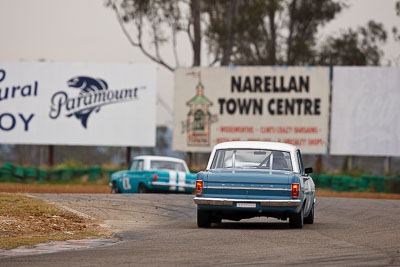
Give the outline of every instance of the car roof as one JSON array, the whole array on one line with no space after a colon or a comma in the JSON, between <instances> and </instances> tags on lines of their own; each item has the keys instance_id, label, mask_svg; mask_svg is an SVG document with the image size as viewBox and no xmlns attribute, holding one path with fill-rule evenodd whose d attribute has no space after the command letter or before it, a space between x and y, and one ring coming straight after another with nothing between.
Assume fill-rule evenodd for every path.
<instances>
[{"instance_id":1,"label":"car roof","mask_svg":"<svg viewBox=\"0 0 400 267\"><path fill-rule=\"evenodd\" d=\"M138 156L133 158L134 160L145 159L152 160L167 161L182 162L186 162L183 160L178 158L162 156L144 155L140 156Z\"/></svg>"},{"instance_id":2,"label":"car roof","mask_svg":"<svg viewBox=\"0 0 400 267\"><path fill-rule=\"evenodd\" d=\"M273 142L253 141L233 141L229 142L225 142L218 144L214 146L214 150L223 149L239 148L246 149L262 149L275 150L286 151L290 152L294 151L298 148L297 147L290 144L278 142Z\"/></svg>"}]
</instances>

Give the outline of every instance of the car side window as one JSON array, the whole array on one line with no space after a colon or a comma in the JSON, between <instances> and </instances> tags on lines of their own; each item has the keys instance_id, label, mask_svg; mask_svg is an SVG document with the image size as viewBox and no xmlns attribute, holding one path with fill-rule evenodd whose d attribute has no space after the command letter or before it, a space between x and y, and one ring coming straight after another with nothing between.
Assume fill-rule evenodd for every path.
<instances>
[{"instance_id":1,"label":"car side window","mask_svg":"<svg viewBox=\"0 0 400 267\"><path fill-rule=\"evenodd\" d=\"M299 170L301 174L304 174L303 162L302 161L300 150L297 150L297 157L299 166Z\"/></svg>"},{"instance_id":2,"label":"car side window","mask_svg":"<svg viewBox=\"0 0 400 267\"><path fill-rule=\"evenodd\" d=\"M236 152L233 152L236 150L217 150L215 154L213 162L211 167L212 169L217 168L232 168L233 166L235 155Z\"/></svg>"},{"instance_id":3,"label":"car side window","mask_svg":"<svg viewBox=\"0 0 400 267\"><path fill-rule=\"evenodd\" d=\"M134 170L135 170L137 163L138 160L133 160L135 161L132 161L129 167L129 170L133 171Z\"/></svg>"},{"instance_id":4,"label":"car side window","mask_svg":"<svg viewBox=\"0 0 400 267\"><path fill-rule=\"evenodd\" d=\"M135 170L140 171L142 171L144 167L144 160L138 160L136 165Z\"/></svg>"}]
</instances>

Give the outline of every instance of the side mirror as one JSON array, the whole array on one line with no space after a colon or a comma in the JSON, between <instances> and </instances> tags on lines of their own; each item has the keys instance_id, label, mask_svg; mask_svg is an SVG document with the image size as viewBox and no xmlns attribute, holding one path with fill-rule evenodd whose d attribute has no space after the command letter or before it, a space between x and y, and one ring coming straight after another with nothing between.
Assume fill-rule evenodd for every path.
<instances>
[{"instance_id":1,"label":"side mirror","mask_svg":"<svg viewBox=\"0 0 400 267\"><path fill-rule=\"evenodd\" d=\"M305 174L308 174L313 173L313 168L309 167L310 168L305 168Z\"/></svg>"}]
</instances>

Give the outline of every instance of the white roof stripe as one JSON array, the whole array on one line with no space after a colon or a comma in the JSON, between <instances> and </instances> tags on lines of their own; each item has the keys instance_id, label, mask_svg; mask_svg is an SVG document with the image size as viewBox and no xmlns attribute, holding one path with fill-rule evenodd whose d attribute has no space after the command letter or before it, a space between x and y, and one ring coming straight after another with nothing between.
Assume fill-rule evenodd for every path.
<instances>
[{"instance_id":1,"label":"white roof stripe","mask_svg":"<svg viewBox=\"0 0 400 267\"><path fill-rule=\"evenodd\" d=\"M135 160L143 159L152 160L168 161L179 162L186 162L183 160L178 158L162 156L156 156L146 155L142 155L144 156L139 156L132 158Z\"/></svg>"},{"instance_id":2,"label":"white roof stripe","mask_svg":"<svg viewBox=\"0 0 400 267\"><path fill-rule=\"evenodd\" d=\"M226 142L218 144L214 147L215 150L220 149L239 148L260 149L278 150L283 151L289 151L287 152L295 151L297 148L294 146L289 144L277 142L272 142L250 141L233 141L231 142Z\"/></svg>"},{"instance_id":3,"label":"white roof stripe","mask_svg":"<svg viewBox=\"0 0 400 267\"><path fill-rule=\"evenodd\" d=\"M211 154L207 165L207 169L210 169L216 150L223 149L236 149L234 148L241 149L262 149L282 151L289 152L291 153L293 167L295 172L299 172L299 168L296 160L295 159L295 154L297 147L289 144L277 142L272 142L252 141L234 141L230 142L226 142L215 145Z\"/></svg>"}]
</instances>

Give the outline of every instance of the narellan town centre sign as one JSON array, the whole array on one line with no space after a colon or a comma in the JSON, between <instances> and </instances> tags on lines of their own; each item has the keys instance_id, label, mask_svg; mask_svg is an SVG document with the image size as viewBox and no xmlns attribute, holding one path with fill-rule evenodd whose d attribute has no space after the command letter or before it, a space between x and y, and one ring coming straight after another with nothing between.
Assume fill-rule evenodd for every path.
<instances>
[{"instance_id":1,"label":"narellan town centre sign","mask_svg":"<svg viewBox=\"0 0 400 267\"><path fill-rule=\"evenodd\" d=\"M156 69L154 65L112 64L30 63L7 62L0 64L0 143L23 144L103 145L118 146L155 146L155 137Z\"/></svg>"},{"instance_id":2,"label":"narellan town centre sign","mask_svg":"<svg viewBox=\"0 0 400 267\"><path fill-rule=\"evenodd\" d=\"M300 97L296 98L278 97L280 98L271 98L266 101L266 105L264 105L264 98L218 98L218 102L220 110L220 114L226 113L231 114L239 113L242 114L260 114L267 113L272 116L275 115L320 115L320 108L321 98L312 98L314 99ZM242 94L247 92L252 93L306 93L310 93L310 78L308 75L304 76L300 75L301 76L290 76L285 80L285 76L275 77L277 76L253 76L255 77L247 76L243 77L239 76L231 76L231 93L240 93Z\"/></svg>"},{"instance_id":3,"label":"narellan town centre sign","mask_svg":"<svg viewBox=\"0 0 400 267\"><path fill-rule=\"evenodd\" d=\"M214 145L223 141L246 140L275 141L290 143L300 147L304 152L315 153L325 153L327 148L329 96L329 69L325 67L238 67L229 68L222 67L218 68L203 68L177 69L175 76L175 90L174 149L180 151L200 151L209 152Z\"/></svg>"}]
</instances>

